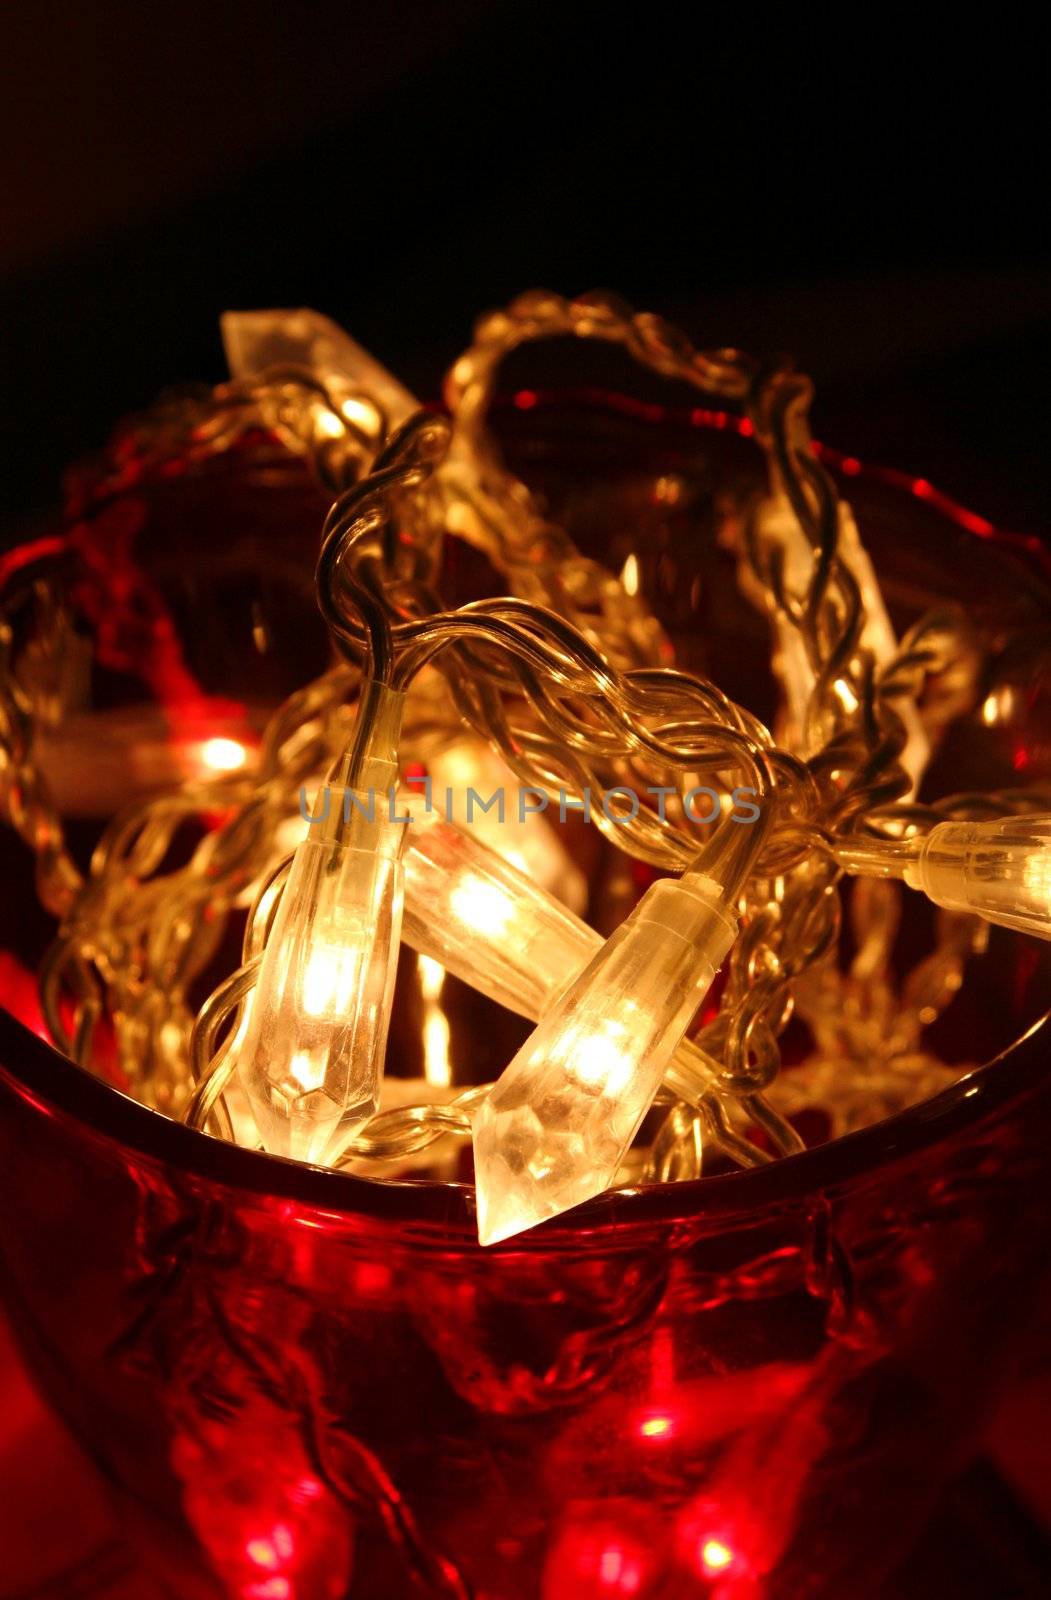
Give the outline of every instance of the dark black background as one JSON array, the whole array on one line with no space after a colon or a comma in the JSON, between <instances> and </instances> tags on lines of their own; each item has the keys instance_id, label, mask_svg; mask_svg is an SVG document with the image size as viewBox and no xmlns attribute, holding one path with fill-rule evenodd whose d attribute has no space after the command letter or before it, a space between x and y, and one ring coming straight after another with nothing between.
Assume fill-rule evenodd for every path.
<instances>
[{"instance_id":1,"label":"dark black background","mask_svg":"<svg viewBox=\"0 0 1051 1600\"><path fill-rule=\"evenodd\" d=\"M789 348L818 381L817 432L835 445L921 473L986 514L1028 532L1048 530L1046 373L1051 355L1051 289L1046 241L1046 45L1039 28L1004 13L972 23L960 11L926 23L856 6L834 12L634 8L514 3L364 6L350 0L83 4L4 7L2 156L7 220L0 252L6 523L14 531L55 501L60 466L168 382L222 376L216 316L227 305L312 304L331 313L425 396L437 395L442 369L466 342L474 314L534 285L575 293L601 284L682 321L698 339L770 352Z\"/></svg>"}]
</instances>

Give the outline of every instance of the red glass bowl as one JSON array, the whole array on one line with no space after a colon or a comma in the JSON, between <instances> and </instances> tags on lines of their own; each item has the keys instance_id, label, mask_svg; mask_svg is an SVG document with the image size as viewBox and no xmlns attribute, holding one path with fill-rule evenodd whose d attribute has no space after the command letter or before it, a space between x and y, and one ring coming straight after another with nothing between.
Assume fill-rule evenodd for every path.
<instances>
[{"instance_id":1,"label":"red glass bowl","mask_svg":"<svg viewBox=\"0 0 1051 1600\"><path fill-rule=\"evenodd\" d=\"M156 1577L179 1600L226 1595L252 1600L394 1600L414 1593L477 1600L571 1600L858 1596L876 1592L913 1540L941 1486L971 1451L1044 1271L1051 1229L1046 1183L1051 1114L1046 1035L1033 1025L1048 994L1046 949L997 932L991 954L961 998L945 1047L993 1059L932 1101L769 1169L608 1195L509 1246L482 1253L474 1240L471 1189L416 1180L384 1185L288 1163L201 1137L136 1104L71 1064L11 1016L0 1014L0 1271L19 1342L38 1383L105 1473ZM747 439L709 422L554 401L508 412L507 447L584 542L621 557L602 529L633 528L644 584L683 647L762 711L763 626L740 607L722 535L756 473ZM947 737L931 782L966 773L985 785L1051 767L1039 681L1042 593L1022 554L959 522L931 501L874 478L860 521L900 623L947 590L964 597L993 650L986 688L1005 712L993 727L974 717ZM487 1071L482 1027L467 1025L477 1076Z\"/></svg>"}]
</instances>

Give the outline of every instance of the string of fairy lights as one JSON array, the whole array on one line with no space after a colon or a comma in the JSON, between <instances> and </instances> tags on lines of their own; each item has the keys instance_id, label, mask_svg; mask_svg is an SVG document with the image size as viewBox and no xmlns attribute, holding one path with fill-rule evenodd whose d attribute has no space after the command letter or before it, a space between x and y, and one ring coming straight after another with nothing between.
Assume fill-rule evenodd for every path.
<instances>
[{"instance_id":1,"label":"string of fairy lights","mask_svg":"<svg viewBox=\"0 0 1051 1600\"><path fill-rule=\"evenodd\" d=\"M121 436L143 470L222 452L255 429L306 460L332 502L321 533L316 596L333 644L333 665L274 712L251 770L197 772L114 817L82 874L65 844L62 818L35 757L34 731L69 629L57 582L8 583L0 632L0 774L4 815L37 854L39 896L61 925L39 976L44 1017L57 1047L92 1070L104 1028L133 1094L204 1132L316 1164L395 1176L441 1141L472 1140L480 1240L504 1240L615 1185L699 1177L712 1157L749 1167L801 1151L794 1113L820 1102L838 1133L943 1087L956 1073L924 1048L923 1032L953 998L991 923L1051 937L1051 800L1036 788L917 800L938 730L976 694L975 645L962 614L942 605L897 639L861 531L809 443L810 383L793 370L766 371L735 351L701 352L667 323L600 294L572 301L536 292L485 318L445 384L446 417L430 413L333 324L309 312L228 315L223 326L234 375L221 388L159 404ZM770 618L771 657L785 702L777 736L712 682L679 668L634 575L586 558L499 456L487 419L502 359L521 344L558 335L620 344L643 365L741 413L767 463L767 490L744 519L737 569L741 592ZM536 1025L493 1084L464 1088L436 1068L425 1096L384 1095L384 1063L401 942L418 951L436 1039L445 971ZM894 997L898 1055L853 1071L843 1057L842 887L854 877L852 979L885 1005L900 883L941 906L934 946ZM563 811L582 811L618 850L662 873L605 941L583 918L584 882L539 808L513 805L526 792ZM448 607L442 597L443 552L454 540L482 552L507 593ZM448 816L415 772L491 791L502 775L514 787L508 815ZM241 960L196 1012L189 997L215 962L228 921L247 906ZM781 1036L794 1013L809 1026L816 1050L804 1067L781 1073ZM190 821L200 834L188 860L169 866L172 839Z\"/></svg>"}]
</instances>

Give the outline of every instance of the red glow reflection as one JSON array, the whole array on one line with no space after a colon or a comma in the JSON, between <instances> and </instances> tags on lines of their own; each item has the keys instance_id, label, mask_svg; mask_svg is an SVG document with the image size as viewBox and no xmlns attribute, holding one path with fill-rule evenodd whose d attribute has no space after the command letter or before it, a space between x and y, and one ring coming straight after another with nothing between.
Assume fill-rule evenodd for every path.
<instances>
[{"instance_id":1,"label":"red glow reflection","mask_svg":"<svg viewBox=\"0 0 1051 1600\"><path fill-rule=\"evenodd\" d=\"M817 458L834 472L866 479L913 495L971 533L1022 553L1046 575L1051 577L1051 553L1039 537L1000 529L988 520L965 507L927 481L891 468L868 464L815 440L811 444ZM518 391L512 402L519 410L541 405L580 405L600 408L654 425L685 422L692 427L733 433L743 438L752 437L754 430L750 420L720 410L698 407L687 408L663 407L590 386L555 392Z\"/></svg>"},{"instance_id":2,"label":"red glow reflection","mask_svg":"<svg viewBox=\"0 0 1051 1600\"><path fill-rule=\"evenodd\" d=\"M716 1600L749 1600L758 1590L757 1578L762 1565L754 1557L762 1542L762 1531L756 1522L749 1535L749 1524L746 1514L734 1515L713 1499L702 1499L683 1517L681 1557L688 1569L706 1581L704 1593Z\"/></svg>"},{"instance_id":3,"label":"red glow reflection","mask_svg":"<svg viewBox=\"0 0 1051 1600\"><path fill-rule=\"evenodd\" d=\"M346 1592L352 1565L354 1526L345 1506L309 1469L302 1440L295 1425L264 1400L235 1383L223 1392L223 1418L197 1420L174 1440L173 1464L184 1485L184 1506L188 1520L230 1594L243 1600L334 1600Z\"/></svg>"},{"instance_id":4,"label":"red glow reflection","mask_svg":"<svg viewBox=\"0 0 1051 1600\"><path fill-rule=\"evenodd\" d=\"M644 1593L653 1576L653 1552L641 1529L621 1526L613 1515L600 1512L592 1519L589 1513L598 1508L580 1508L564 1528L549 1558L543 1589L543 1600L629 1600Z\"/></svg>"},{"instance_id":5,"label":"red glow reflection","mask_svg":"<svg viewBox=\"0 0 1051 1600\"><path fill-rule=\"evenodd\" d=\"M38 985L34 976L9 952L0 950L0 1001L20 1021L46 1042L50 1042L50 1034L45 1023L40 1005Z\"/></svg>"},{"instance_id":6,"label":"red glow reflection","mask_svg":"<svg viewBox=\"0 0 1051 1600\"><path fill-rule=\"evenodd\" d=\"M273 1570L293 1557L295 1552L295 1542L290 1528L283 1522L273 1528L267 1537L250 1539L246 1547L247 1554L254 1563L269 1570Z\"/></svg>"}]
</instances>

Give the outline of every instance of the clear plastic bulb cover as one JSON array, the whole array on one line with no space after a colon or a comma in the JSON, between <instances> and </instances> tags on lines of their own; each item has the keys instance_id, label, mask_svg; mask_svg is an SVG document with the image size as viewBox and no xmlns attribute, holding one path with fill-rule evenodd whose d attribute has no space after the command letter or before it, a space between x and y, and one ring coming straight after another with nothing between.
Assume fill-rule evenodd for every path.
<instances>
[{"instance_id":1,"label":"clear plastic bulb cover","mask_svg":"<svg viewBox=\"0 0 1051 1600\"><path fill-rule=\"evenodd\" d=\"M402 937L410 946L492 1000L535 1021L601 950L603 937L539 885L478 839L423 805L419 796L401 797L398 802L414 814L404 854L405 898ZM689 1039L682 1039L664 1077L669 1088L688 1104L697 1105L718 1074L718 1065Z\"/></svg>"},{"instance_id":2,"label":"clear plastic bulb cover","mask_svg":"<svg viewBox=\"0 0 1051 1600\"><path fill-rule=\"evenodd\" d=\"M536 1019L553 995L575 977L601 947L602 938L537 884L494 851L432 810L415 805L405 853L405 907L402 938L415 950L434 959L459 978L515 1012Z\"/></svg>"},{"instance_id":3,"label":"clear plastic bulb cover","mask_svg":"<svg viewBox=\"0 0 1051 1600\"><path fill-rule=\"evenodd\" d=\"M407 827L388 818L386 795L354 794L335 785L324 787L307 836L298 847L266 947L238 1061L238 1073L267 1151L320 1164L331 1164L374 1113L378 1103L400 937L403 891L400 855Z\"/></svg>"},{"instance_id":4,"label":"clear plastic bulb cover","mask_svg":"<svg viewBox=\"0 0 1051 1600\"><path fill-rule=\"evenodd\" d=\"M571 858L551 824L537 807L547 804L536 790L523 789L517 778L493 750L481 740L473 737L459 739L428 757L434 799L439 811L538 883L575 912L583 912L587 902L587 884L583 873Z\"/></svg>"},{"instance_id":5,"label":"clear plastic bulb cover","mask_svg":"<svg viewBox=\"0 0 1051 1600\"><path fill-rule=\"evenodd\" d=\"M671 1058L736 934L736 921L716 881L693 874L682 880L653 884L637 907L553 1005L472 1116L479 1236L483 1244L497 1243L606 1190L656 1094Z\"/></svg>"},{"instance_id":6,"label":"clear plastic bulb cover","mask_svg":"<svg viewBox=\"0 0 1051 1600\"><path fill-rule=\"evenodd\" d=\"M989 822L948 822L937 825L924 840L918 859L905 868L905 881L944 908L978 914L988 921L1042 937L1051 939L1051 816L1018 816Z\"/></svg>"},{"instance_id":7,"label":"clear plastic bulb cover","mask_svg":"<svg viewBox=\"0 0 1051 1600\"><path fill-rule=\"evenodd\" d=\"M384 407L390 429L399 425L419 408L419 402L394 376L332 320L316 311L305 308L278 308L252 311L226 311L221 318L221 331L230 374L237 379L254 378L274 367L300 367L309 370L330 385L347 384L352 392L363 391ZM348 419L353 421L353 411L348 409Z\"/></svg>"}]
</instances>

